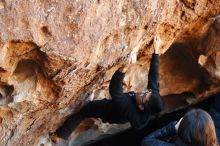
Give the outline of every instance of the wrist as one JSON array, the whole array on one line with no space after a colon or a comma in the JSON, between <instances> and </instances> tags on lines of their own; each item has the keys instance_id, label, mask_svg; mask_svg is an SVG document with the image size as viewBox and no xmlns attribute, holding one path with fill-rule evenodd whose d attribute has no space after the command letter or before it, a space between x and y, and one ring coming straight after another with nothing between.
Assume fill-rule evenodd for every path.
<instances>
[{"instance_id":1,"label":"wrist","mask_svg":"<svg viewBox=\"0 0 220 146\"><path fill-rule=\"evenodd\" d=\"M155 55L156 54L159 54L160 52L158 48L156 47L154 50Z\"/></svg>"},{"instance_id":2,"label":"wrist","mask_svg":"<svg viewBox=\"0 0 220 146\"><path fill-rule=\"evenodd\" d=\"M125 73L126 72L128 67L127 66L123 66L118 69L121 73Z\"/></svg>"},{"instance_id":3,"label":"wrist","mask_svg":"<svg viewBox=\"0 0 220 146\"><path fill-rule=\"evenodd\" d=\"M159 52L158 51L154 51L154 54L159 54Z\"/></svg>"}]
</instances>

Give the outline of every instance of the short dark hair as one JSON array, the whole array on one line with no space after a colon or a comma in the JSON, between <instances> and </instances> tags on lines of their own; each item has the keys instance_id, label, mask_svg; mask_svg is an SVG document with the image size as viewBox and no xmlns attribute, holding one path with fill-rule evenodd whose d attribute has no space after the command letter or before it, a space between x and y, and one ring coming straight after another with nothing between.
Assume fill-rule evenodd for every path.
<instances>
[{"instance_id":1,"label":"short dark hair","mask_svg":"<svg viewBox=\"0 0 220 146\"><path fill-rule=\"evenodd\" d=\"M215 126L213 121L211 117L208 113L203 110L199 109L194 109L185 114L180 124L177 132L180 139L186 144L190 146L217 146L217 139L215 130Z\"/></svg>"},{"instance_id":2,"label":"short dark hair","mask_svg":"<svg viewBox=\"0 0 220 146\"><path fill-rule=\"evenodd\" d=\"M150 97L148 102L145 102L144 107L145 111L150 112L148 113L155 114L161 112L163 110L163 106L164 107L162 98L159 93L152 92L151 96Z\"/></svg>"}]
</instances>

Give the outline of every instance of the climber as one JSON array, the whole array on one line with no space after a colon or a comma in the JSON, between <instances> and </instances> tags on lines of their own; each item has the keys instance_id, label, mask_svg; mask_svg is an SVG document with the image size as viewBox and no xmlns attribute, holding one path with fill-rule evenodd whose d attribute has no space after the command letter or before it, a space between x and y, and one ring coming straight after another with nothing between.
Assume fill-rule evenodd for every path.
<instances>
[{"instance_id":1,"label":"climber","mask_svg":"<svg viewBox=\"0 0 220 146\"><path fill-rule=\"evenodd\" d=\"M123 93L122 84L123 78L128 66L124 66L120 68L114 74L110 82L109 89L110 94L112 98L111 100L106 99L93 101L89 103L77 113L70 116L61 127L56 130L55 134L51 134L51 138L56 144L58 140L59 142L59 138L67 139L74 129L77 122L81 120L86 117L87 118L91 117L96 118L101 118L103 122L115 123L120 124L118 123L123 123L130 122L131 126L135 129L141 129L145 127L148 123L150 115L156 114L162 111L163 107L163 103L159 91L158 71L159 65L159 49L161 45L161 41L159 37L155 37L154 41L155 47L150 66L148 77L148 89L143 92L133 92Z\"/></svg>"},{"instance_id":2,"label":"climber","mask_svg":"<svg viewBox=\"0 0 220 146\"><path fill-rule=\"evenodd\" d=\"M210 115L206 112L200 109L193 110L187 113L184 117L179 120L179 122L172 122L166 126L146 136L142 142L142 146L218 146L220 142L220 94L219 92L216 96L215 94L215 100L210 109ZM177 136L176 139L171 142L168 142L164 140Z\"/></svg>"}]
</instances>

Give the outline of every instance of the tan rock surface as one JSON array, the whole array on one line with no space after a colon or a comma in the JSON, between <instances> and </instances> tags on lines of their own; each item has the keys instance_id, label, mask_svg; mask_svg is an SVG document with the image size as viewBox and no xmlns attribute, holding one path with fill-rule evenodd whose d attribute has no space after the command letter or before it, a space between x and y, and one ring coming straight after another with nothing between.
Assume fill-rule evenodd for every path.
<instances>
[{"instance_id":1,"label":"tan rock surface","mask_svg":"<svg viewBox=\"0 0 220 146\"><path fill-rule=\"evenodd\" d=\"M20 145L40 145L43 137L58 127L71 112L76 112L90 99L99 99L104 96L108 96L108 84L112 74L119 67L128 59L128 54L132 52L137 54L138 62L130 67L125 80L126 84L126 90L143 90L146 86L150 57L153 51L153 37L158 34L163 41L160 73L161 95L178 94L185 92L193 92L197 98L216 93L219 85L220 72L219 35L220 19L216 16L220 15L220 4L218 0L171 0L167 1L153 0L114 0L77 0L73 1L63 0L31 0L27 1L15 0L0 0L0 104L0 145L7 145L11 146ZM204 55L206 59L202 61L204 68L198 64L200 55Z\"/></svg>"}]
</instances>

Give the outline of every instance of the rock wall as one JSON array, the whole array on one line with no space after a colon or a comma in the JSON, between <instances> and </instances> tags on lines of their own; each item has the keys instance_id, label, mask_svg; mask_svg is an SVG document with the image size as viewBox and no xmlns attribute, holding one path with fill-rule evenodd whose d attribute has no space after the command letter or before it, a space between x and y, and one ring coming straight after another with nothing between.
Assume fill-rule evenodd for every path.
<instances>
[{"instance_id":1,"label":"rock wall","mask_svg":"<svg viewBox=\"0 0 220 146\"><path fill-rule=\"evenodd\" d=\"M220 2L216 0L171 0L167 1L155 0L114 0L40 0L0 0L0 124L0 145L14 146L19 145L39 145L43 143L42 138L46 136L49 131L53 131L60 126L67 116L72 112L76 112L89 100L99 99L108 96L108 83L114 71L128 60L130 53L136 54L138 61L130 67L125 79L125 90L142 90L146 88L147 76L151 55L153 51L153 37L158 34L163 42L161 53L160 82L162 96L187 92L194 93L196 101L219 91L218 87L220 83L220 49L219 44L220 32Z\"/></svg>"}]
</instances>

